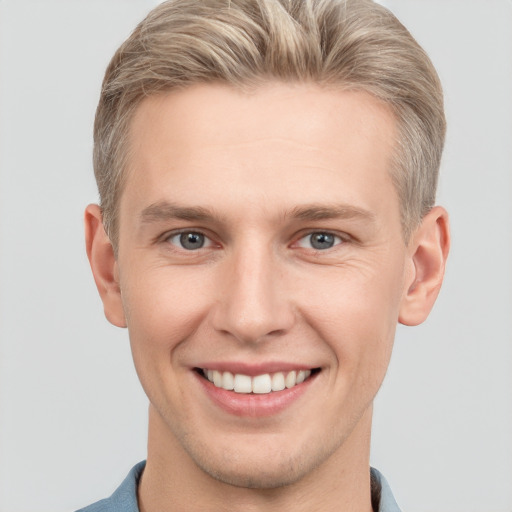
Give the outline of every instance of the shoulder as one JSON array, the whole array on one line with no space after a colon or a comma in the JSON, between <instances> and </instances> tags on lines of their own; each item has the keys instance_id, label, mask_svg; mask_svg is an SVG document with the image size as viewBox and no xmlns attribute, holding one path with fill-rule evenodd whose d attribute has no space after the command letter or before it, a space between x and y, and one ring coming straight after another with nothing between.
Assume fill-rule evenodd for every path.
<instances>
[{"instance_id":1,"label":"shoulder","mask_svg":"<svg viewBox=\"0 0 512 512\"><path fill-rule=\"evenodd\" d=\"M401 512L401 511L395 499L388 483L384 476L375 468L371 468L372 494L376 493L378 496L376 500L378 504L378 512ZM374 501L372 496L372 502Z\"/></svg>"},{"instance_id":2,"label":"shoulder","mask_svg":"<svg viewBox=\"0 0 512 512\"><path fill-rule=\"evenodd\" d=\"M138 483L146 462L143 461L134 466L122 483L110 497L99 501L75 512L139 512L137 500L137 491Z\"/></svg>"}]
</instances>

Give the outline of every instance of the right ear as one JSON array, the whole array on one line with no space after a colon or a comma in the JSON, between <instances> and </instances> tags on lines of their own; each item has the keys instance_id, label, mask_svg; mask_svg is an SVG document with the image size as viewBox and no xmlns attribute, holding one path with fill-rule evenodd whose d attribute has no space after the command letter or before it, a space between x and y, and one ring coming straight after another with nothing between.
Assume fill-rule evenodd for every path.
<instances>
[{"instance_id":1,"label":"right ear","mask_svg":"<svg viewBox=\"0 0 512 512\"><path fill-rule=\"evenodd\" d=\"M119 278L118 265L111 242L103 226L101 208L95 204L91 204L86 208L84 220L87 256L89 260L96 285L104 306L105 315L109 322L118 327L126 327L126 322L119 283Z\"/></svg>"}]
</instances>

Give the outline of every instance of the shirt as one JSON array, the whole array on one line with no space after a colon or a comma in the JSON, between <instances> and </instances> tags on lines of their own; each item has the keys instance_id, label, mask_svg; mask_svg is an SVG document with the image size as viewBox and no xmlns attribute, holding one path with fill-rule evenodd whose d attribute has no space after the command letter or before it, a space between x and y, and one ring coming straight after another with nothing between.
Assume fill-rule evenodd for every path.
<instances>
[{"instance_id":1,"label":"shirt","mask_svg":"<svg viewBox=\"0 0 512 512\"><path fill-rule=\"evenodd\" d=\"M137 497L137 491L138 483L146 462L143 461L134 466L122 483L110 497L99 501L87 507L81 509L75 512L139 512ZM383 476L378 470L371 468L372 477L380 483L381 491L380 502L378 512L401 512L394 498L390 488L387 482Z\"/></svg>"}]
</instances>

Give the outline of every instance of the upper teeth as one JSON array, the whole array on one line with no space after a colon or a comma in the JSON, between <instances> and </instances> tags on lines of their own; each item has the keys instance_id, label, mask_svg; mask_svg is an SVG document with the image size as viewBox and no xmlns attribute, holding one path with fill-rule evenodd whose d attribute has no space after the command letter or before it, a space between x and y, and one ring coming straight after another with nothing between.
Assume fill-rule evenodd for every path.
<instances>
[{"instance_id":1,"label":"upper teeth","mask_svg":"<svg viewBox=\"0 0 512 512\"><path fill-rule=\"evenodd\" d=\"M217 387L229 390L233 390L237 393L248 393L265 394L274 391L280 391L286 388L291 388L301 383L311 375L311 370L302 370L286 372L278 372L271 374L263 374L252 377L244 374L234 374L228 371L222 372L215 370L203 369L203 373L207 379Z\"/></svg>"}]
</instances>

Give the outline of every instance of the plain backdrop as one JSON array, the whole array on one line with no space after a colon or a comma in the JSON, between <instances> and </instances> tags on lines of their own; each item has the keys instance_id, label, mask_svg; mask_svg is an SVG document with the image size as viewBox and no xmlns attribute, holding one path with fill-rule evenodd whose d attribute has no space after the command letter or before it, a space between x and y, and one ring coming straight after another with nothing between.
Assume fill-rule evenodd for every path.
<instances>
[{"instance_id":1,"label":"plain backdrop","mask_svg":"<svg viewBox=\"0 0 512 512\"><path fill-rule=\"evenodd\" d=\"M147 402L133 370L126 333L107 324L85 257L82 227L83 207L97 198L91 163L92 124L103 72L113 52L157 0L0 0L0 512L68 512L110 494L136 462L145 458ZM392 363L376 403L371 463L385 473L404 512L512 512L512 3L508 0L390 0L383 2L394 11L431 55L444 84L449 127L438 200L451 212L453 243L445 284L431 318L419 328L399 328Z\"/></svg>"}]
</instances>

